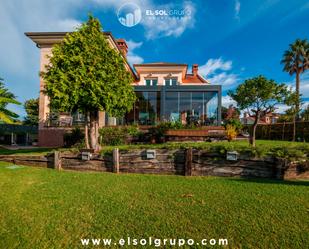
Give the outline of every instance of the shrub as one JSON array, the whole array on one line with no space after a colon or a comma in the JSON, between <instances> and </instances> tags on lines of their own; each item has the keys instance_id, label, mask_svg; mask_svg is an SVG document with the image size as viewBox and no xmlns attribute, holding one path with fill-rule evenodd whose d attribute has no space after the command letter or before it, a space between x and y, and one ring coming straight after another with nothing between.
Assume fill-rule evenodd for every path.
<instances>
[{"instance_id":1,"label":"shrub","mask_svg":"<svg viewBox=\"0 0 309 249\"><path fill-rule=\"evenodd\" d=\"M139 136L141 132L139 130L138 125L130 125L132 126L127 126L123 128L126 129L126 130L128 134L128 135L133 136Z\"/></svg>"},{"instance_id":2,"label":"shrub","mask_svg":"<svg viewBox=\"0 0 309 249\"><path fill-rule=\"evenodd\" d=\"M225 125L224 123L225 129L227 125L231 125L235 127L236 131L239 133L243 128L243 126L241 122L239 121L241 120L235 119L228 119L230 120L226 120Z\"/></svg>"},{"instance_id":3,"label":"shrub","mask_svg":"<svg viewBox=\"0 0 309 249\"><path fill-rule=\"evenodd\" d=\"M166 130L171 129L175 130L180 129L181 129L185 128L185 124L184 126L180 121L176 121L174 122L163 122L158 125L157 128Z\"/></svg>"},{"instance_id":4,"label":"shrub","mask_svg":"<svg viewBox=\"0 0 309 249\"><path fill-rule=\"evenodd\" d=\"M232 125L228 124L227 126L226 124L226 134L228 141L230 141L234 140L237 136L237 134L236 127L235 127Z\"/></svg>"},{"instance_id":5,"label":"shrub","mask_svg":"<svg viewBox=\"0 0 309 249\"><path fill-rule=\"evenodd\" d=\"M99 143L102 145L114 145L112 146L125 144L129 136L139 136L140 132L137 126L133 125L133 126L112 127L103 127L99 129Z\"/></svg>"},{"instance_id":6,"label":"shrub","mask_svg":"<svg viewBox=\"0 0 309 249\"><path fill-rule=\"evenodd\" d=\"M163 122L159 123L156 127L153 127L149 129L149 133L158 140L159 139L162 137L163 137L167 130L173 129L171 130L184 129L185 127L185 125L178 121L175 122Z\"/></svg>"},{"instance_id":7,"label":"shrub","mask_svg":"<svg viewBox=\"0 0 309 249\"><path fill-rule=\"evenodd\" d=\"M85 143L84 142L84 135L80 128L76 127L78 128L71 129L73 130L69 133L65 133L64 138L64 146L66 147L70 147Z\"/></svg>"}]
</instances>

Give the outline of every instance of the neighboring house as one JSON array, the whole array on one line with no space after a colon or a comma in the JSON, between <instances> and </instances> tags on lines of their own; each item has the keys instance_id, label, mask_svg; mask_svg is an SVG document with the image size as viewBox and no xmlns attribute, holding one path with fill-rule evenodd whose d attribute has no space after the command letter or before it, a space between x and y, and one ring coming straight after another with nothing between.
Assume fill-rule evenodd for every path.
<instances>
[{"instance_id":1,"label":"neighboring house","mask_svg":"<svg viewBox=\"0 0 309 249\"><path fill-rule=\"evenodd\" d=\"M132 75L134 79L133 86L137 96L137 100L132 111L120 119L111 117L103 112L99 112L99 126L123 124L156 125L155 124L162 121L178 121L185 124L194 122L203 125L210 125L215 126L221 124L221 85L212 85L198 73L198 65L194 64L192 68L192 72L188 73L188 65L184 64L160 62L155 63L137 64L133 65L134 71L126 60L128 47L124 39L115 39L110 32L103 32L111 46L122 54L125 60L125 65L127 69ZM63 146L63 134L73 126L83 122L83 115L76 113L72 114L64 113L50 113L48 97L43 94L44 82L40 77L39 125L39 146ZM48 62L47 55L51 55L51 50L53 45L61 42L67 33L63 32L34 32L25 34L34 42L40 50L40 71L45 70L45 66Z\"/></svg>"},{"instance_id":2,"label":"neighboring house","mask_svg":"<svg viewBox=\"0 0 309 249\"><path fill-rule=\"evenodd\" d=\"M262 117L261 117L259 122L257 123L260 124L273 124L277 123L278 118L279 120L280 114L276 113L269 113ZM246 111L243 118L241 118L241 123L247 125L251 125L253 124L255 119L254 117L250 117Z\"/></svg>"}]
</instances>

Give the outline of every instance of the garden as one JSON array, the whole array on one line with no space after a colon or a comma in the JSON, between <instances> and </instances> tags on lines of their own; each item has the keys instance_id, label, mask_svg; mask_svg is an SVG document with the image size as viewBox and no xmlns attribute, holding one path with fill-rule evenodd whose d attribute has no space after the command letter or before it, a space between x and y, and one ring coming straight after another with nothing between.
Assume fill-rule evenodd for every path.
<instances>
[{"instance_id":1,"label":"garden","mask_svg":"<svg viewBox=\"0 0 309 249\"><path fill-rule=\"evenodd\" d=\"M195 118L193 109L185 110L182 119L179 110L172 114L180 120L156 122L150 127L142 127L139 123L99 127L99 114L104 112L114 119L123 116L131 110L136 101L133 85L135 79L125 66L126 61L123 56L110 46L103 34L100 22L90 14L88 21L64 38L64 42L54 45L49 63L40 75L44 83L43 98L49 98L50 117L56 113L80 114L84 116L83 127L75 128L69 127L63 138L64 148L41 148L33 147L24 149L0 147L0 248L84 248L82 240L93 239L97 240L112 239L112 246L117 247L117 241L130 237L138 240L150 238L195 240L196 244L192 247L198 248L201 240L227 240L226 248L305 248L309 243L309 147L306 123L298 124L301 120L301 95L299 91L299 75L308 69L299 62L300 58L307 62L309 48L307 40L297 40L283 56L284 71L297 75L296 91L261 75L247 79L227 94L237 103L237 108L229 108L225 116L219 105L212 120L213 127L205 127ZM0 123L20 124L17 114L9 110L11 104L20 105L15 95L8 90L0 79ZM259 122L282 104L288 107L285 117L289 123L274 129L266 127L259 128ZM28 115L22 123L36 127L40 121L40 128L45 125L39 117L39 99L33 99L24 103ZM240 121L240 111L247 111L253 123L244 127ZM12 144L14 137L12 132L1 132L1 139ZM222 248L218 243L211 248ZM270 140L258 139L266 137Z\"/></svg>"},{"instance_id":2,"label":"garden","mask_svg":"<svg viewBox=\"0 0 309 249\"><path fill-rule=\"evenodd\" d=\"M228 248L269 248L269 244L274 248L302 248L309 243L308 223L309 193L308 182L298 181L251 180L232 178L199 177L187 178L176 176L126 175L116 175L108 173L84 173L25 167L13 167L7 163L0 163L0 224L0 248L82 248L81 238L110 238L114 240L129 237L138 239L151 237L158 238L190 238L194 240L228 238Z\"/></svg>"}]
</instances>

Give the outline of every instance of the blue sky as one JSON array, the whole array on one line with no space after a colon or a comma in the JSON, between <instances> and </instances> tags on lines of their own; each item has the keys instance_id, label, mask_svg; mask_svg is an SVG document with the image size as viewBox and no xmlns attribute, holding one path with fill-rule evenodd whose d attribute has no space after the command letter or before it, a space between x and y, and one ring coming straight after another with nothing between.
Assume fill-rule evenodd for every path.
<instances>
[{"instance_id":1,"label":"blue sky","mask_svg":"<svg viewBox=\"0 0 309 249\"><path fill-rule=\"evenodd\" d=\"M232 102L225 96L227 90L233 89L245 79L262 74L279 82L294 85L294 78L283 72L280 63L283 53L296 38L309 39L309 2L305 0L288 0L284 1L274 0L211 0L181 1L131 0L127 1L99 0L0 0L0 28L1 32L0 47L0 77L4 78L8 88L18 96L18 100L23 102L27 99L37 97L39 92L39 50L31 40L24 36L24 32L37 31L71 31L80 23L86 20L89 12L100 19L105 31L111 31L116 38L123 38L127 40L129 45L129 59L130 63L153 62L160 61L186 63L190 65L195 63L199 64L200 72L213 84L221 84L223 88L223 103L227 105ZM117 10L124 4L129 2L137 4L142 9L142 21L134 27L125 27L118 21ZM146 9L155 10L189 10L187 18L177 19L168 18L149 20L145 14ZM301 89L305 102L309 103L309 73L302 75ZM23 107L13 107L22 117L24 113ZM284 110L282 105L278 111Z\"/></svg>"}]
</instances>

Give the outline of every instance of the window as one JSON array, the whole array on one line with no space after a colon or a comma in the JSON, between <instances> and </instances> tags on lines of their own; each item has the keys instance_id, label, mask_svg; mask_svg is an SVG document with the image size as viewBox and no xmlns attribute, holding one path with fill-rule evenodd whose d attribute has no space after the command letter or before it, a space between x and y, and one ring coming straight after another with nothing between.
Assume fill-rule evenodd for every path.
<instances>
[{"instance_id":1,"label":"window","mask_svg":"<svg viewBox=\"0 0 309 249\"><path fill-rule=\"evenodd\" d=\"M138 89L136 92L137 99L132 110L126 115L125 122L127 124L132 123L136 123L140 125L154 125L158 122L163 121L180 122L183 124L192 124L205 126L214 125L218 125L218 108L219 104L218 100L218 92L200 89L190 91L189 89L185 91L181 89L181 87L163 87L162 88L154 89L149 88L148 91ZM149 84L152 84L151 79Z\"/></svg>"},{"instance_id":2,"label":"window","mask_svg":"<svg viewBox=\"0 0 309 249\"><path fill-rule=\"evenodd\" d=\"M134 107L134 121L139 124L142 125L153 125L158 121L160 114L160 92L150 92L144 91L146 92L138 92L136 93L137 97L137 100Z\"/></svg>"},{"instance_id":3,"label":"window","mask_svg":"<svg viewBox=\"0 0 309 249\"><path fill-rule=\"evenodd\" d=\"M187 92L167 91L165 97L165 109L164 118L167 120L172 122L179 121L183 124L189 124L212 125L217 125L217 118L218 100L216 92Z\"/></svg>"},{"instance_id":4,"label":"window","mask_svg":"<svg viewBox=\"0 0 309 249\"><path fill-rule=\"evenodd\" d=\"M176 86L177 84L177 78L165 78L165 85L168 86Z\"/></svg>"},{"instance_id":5,"label":"window","mask_svg":"<svg viewBox=\"0 0 309 249\"><path fill-rule=\"evenodd\" d=\"M147 79L145 80L146 86L157 86L158 80L156 79Z\"/></svg>"}]
</instances>

